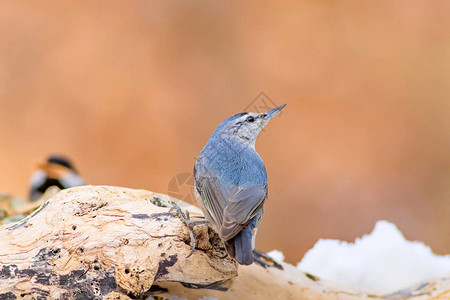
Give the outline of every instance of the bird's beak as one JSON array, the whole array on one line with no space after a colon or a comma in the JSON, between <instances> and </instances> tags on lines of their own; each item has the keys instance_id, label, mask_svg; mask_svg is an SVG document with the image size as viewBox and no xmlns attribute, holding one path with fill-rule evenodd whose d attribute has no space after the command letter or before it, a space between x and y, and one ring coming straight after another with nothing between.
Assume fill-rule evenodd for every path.
<instances>
[{"instance_id":1,"label":"bird's beak","mask_svg":"<svg viewBox=\"0 0 450 300\"><path fill-rule=\"evenodd\" d=\"M268 121L281 111L286 105L287 104L283 104L283 105L278 106L268 111L264 114L264 120L267 121Z\"/></svg>"}]
</instances>

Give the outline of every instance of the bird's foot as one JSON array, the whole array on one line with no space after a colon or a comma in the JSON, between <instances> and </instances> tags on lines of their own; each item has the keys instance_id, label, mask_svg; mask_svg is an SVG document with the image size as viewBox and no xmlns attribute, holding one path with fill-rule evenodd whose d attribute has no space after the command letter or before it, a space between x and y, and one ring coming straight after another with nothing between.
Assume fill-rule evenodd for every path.
<instances>
[{"instance_id":1,"label":"bird's foot","mask_svg":"<svg viewBox=\"0 0 450 300\"><path fill-rule=\"evenodd\" d=\"M259 250L255 249L254 251L253 249L254 261L255 263L263 267L264 268L270 267L274 267L279 269L282 270L284 269L281 264L280 264L274 260L269 256L265 253ZM269 261L271 263L269 263L265 261Z\"/></svg>"},{"instance_id":2,"label":"bird's foot","mask_svg":"<svg viewBox=\"0 0 450 300\"><path fill-rule=\"evenodd\" d=\"M193 230L194 227L199 225L208 224L208 220L191 220L189 215L189 211L187 209L185 214L180 207L176 204L172 202L172 207L169 211L175 210L177 215L188 228L190 237L191 245L191 252L187 256L186 258L190 257L193 253L196 247L196 241Z\"/></svg>"}]
</instances>

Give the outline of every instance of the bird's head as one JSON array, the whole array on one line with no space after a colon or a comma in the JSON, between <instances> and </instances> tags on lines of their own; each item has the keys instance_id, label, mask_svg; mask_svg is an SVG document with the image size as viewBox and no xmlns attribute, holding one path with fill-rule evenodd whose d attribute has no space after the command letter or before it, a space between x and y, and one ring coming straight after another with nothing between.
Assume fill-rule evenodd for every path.
<instances>
[{"instance_id":1,"label":"bird's head","mask_svg":"<svg viewBox=\"0 0 450 300\"><path fill-rule=\"evenodd\" d=\"M264 113L256 113L250 112L240 113L232 116L227 119L220 124L217 128L213 135L218 135L223 138L228 138L242 142L249 145L254 146L256 140L259 134L268 123L270 119L280 112L287 104L283 104L272 109Z\"/></svg>"},{"instance_id":2,"label":"bird's head","mask_svg":"<svg viewBox=\"0 0 450 300\"><path fill-rule=\"evenodd\" d=\"M45 172L46 176L50 178L54 178L59 179L71 173L77 173L77 172L70 160L64 156L60 155L50 155L45 163L38 164L37 169Z\"/></svg>"}]
</instances>

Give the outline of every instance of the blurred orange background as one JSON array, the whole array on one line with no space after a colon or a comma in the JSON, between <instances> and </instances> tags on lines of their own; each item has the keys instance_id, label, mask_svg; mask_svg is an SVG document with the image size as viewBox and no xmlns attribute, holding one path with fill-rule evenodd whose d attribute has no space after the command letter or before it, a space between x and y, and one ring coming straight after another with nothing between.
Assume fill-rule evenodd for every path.
<instances>
[{"instance_id":1,"label":"blurred orange background","mask_svg":"<svg viewBox=\"0 0 450 300\"><path fill-rule=\"evenodd\" d=\"M269 176L269 195L262 224L258 233L257 247L266 251L278 249L284 252L289 262L296 263L319 238L336 238L351 241L372 229L378 219L395 222L408 239L424 241L440 254L450 253L450 15L450 2L446 1L354 1L231 2L205 1L38 1L2 1L0 7L0 191L27 196L29 179L35 165L52 153L68 154L88 183L102 185L115 185L168 193L169 183L178 174L191 173L195 159L216 126L227 117L245 109L264 106L264 93L276 104L288 104L281 116L274 119L258 139L257 148L266 165ZM183 186L179 193L189 193L189 186Z\"/></svg>"}]
</instances>

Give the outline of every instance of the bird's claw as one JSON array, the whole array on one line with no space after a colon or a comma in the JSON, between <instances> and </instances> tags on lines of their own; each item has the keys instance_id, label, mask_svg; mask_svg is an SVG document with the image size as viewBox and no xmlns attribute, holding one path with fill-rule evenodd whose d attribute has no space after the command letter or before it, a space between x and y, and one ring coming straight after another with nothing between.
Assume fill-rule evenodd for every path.
<instances>
[{"instance_id":1,"label":"bird's claw","mask_svg":"<svg viewBox=\"0 0 450 300\"><path fill-rule=\"evenodd\" d=\"M190 219L190 215L188 210L187 209L185 214L180 207L176 204L172 202L172 208L168 211L175 210L176 210L176 213L183 223L188 227L191 244L191 250L189 254L188 254L186 258L188 258L193 254L196 247L196 240L194 234L193 229L196 225L205 224L205 221L202 220L198 221L194 221Z\"/></svg>"}]
</instances>

